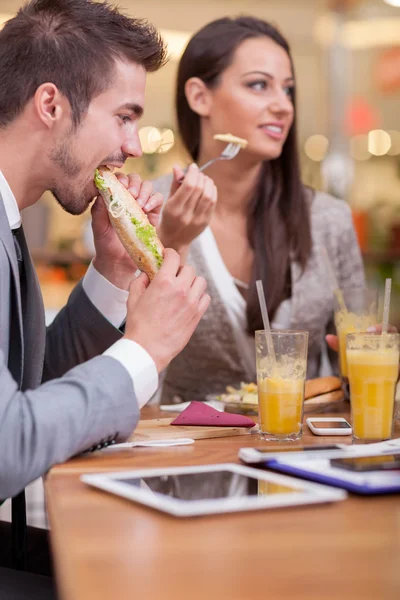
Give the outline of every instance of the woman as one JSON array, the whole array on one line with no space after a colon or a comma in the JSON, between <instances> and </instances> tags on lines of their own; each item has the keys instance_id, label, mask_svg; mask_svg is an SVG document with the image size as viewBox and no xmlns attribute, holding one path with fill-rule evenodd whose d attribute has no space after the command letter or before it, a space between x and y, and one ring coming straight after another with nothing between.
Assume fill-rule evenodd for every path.
<instances>
[{"instance_id":1,"label":"woman","mask_svg":"<svg viewBox=\"0 0 400 600\"><path fill-rule=\"evenodd\" d=\"M204 399L207 394L222 393L228 384L238 386L241 381L255 381L254 331L263 327L255 285L257 278L263 281L270 318L274 328L309 330L308 378L329 373L325 337L333 328L333 296L321 249L326 249L340 286L346 296L352 288L364 286L363 266L353 227L350 209L344 202L306 188L301 182L296 138L295 79L289 47L282 35L268 23L252 17L241 17L234 19L224 18L208 24L191 39L180 61L177 85L177 116L181 136L194 161L199 165L220 154L225 145L214 139L213 135L229 132L249 142L233 160L217 161L203 175L193 163L185 175L179 167L174 167L173 178L167 176L156 181L154 187L168 198L164 206L159 233L165 245L173 247L207 279L212 303L187 347L172 363L166 372L161 395L161 403L170 403L177 399L187 400Z\"/></svg>"}]
</instances>

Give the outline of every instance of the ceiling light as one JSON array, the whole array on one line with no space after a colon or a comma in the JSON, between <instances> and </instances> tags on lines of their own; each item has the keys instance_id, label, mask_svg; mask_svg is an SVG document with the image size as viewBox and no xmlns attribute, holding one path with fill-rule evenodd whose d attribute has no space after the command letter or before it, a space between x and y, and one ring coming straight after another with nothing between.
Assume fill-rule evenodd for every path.
<instances>
[{"instance_id":1,"label":"ceiling light","mask_svg":"<svg viewBox=\"0 0 400 600\"><path fill-rule=\"evenodd\" d=\"M148 126L140 129L138 133L143 153L148 154L152 154L158 151L160 147L161 143L161 133L156 127Z\"/></svg>"},{"instance_id":2,"label":"ceiling light","mask_svg":"<svg viewBox=\"0 0 400 600\"><path fill-rule=\"evenodd\" d=\"M328 150L329 144L328 139L324 136L319 134L310 136L306 141L304 146L304 150L307 156L312 160L316 162L321 162L324 158Z\"/></svg>"},{"instance_id":3,"label":"ceiling light","mask_svg":"<svg viewBox=\"0 0 400 600\"><path fill-rule=\"evenodd\" d=\"M400 7L400 0L384 0L385 3L391 6L398 7Z\"/></svg>"},{"instance_id":4,"label":"ceiling light","mask_svg":"<svg viewBox=\"0 0 400 600\"><path fill-rule=\"evenodd\" d=\"M163 154L168 152L174 145L175 141L174 132L170 129L161 129L160 132L161 138L161 142L159 148L157 149L157 153Z\"/></svg>"},{"instance_id":5,"label":"ceiling light","mask_svg":"<svg viewBox=\"0 0 400 600\"><path fill-rule=\"evenodd\" d=\"M386 131L382 130L374 130L369 132L368 137L368 149L370 153L376 156L382 156L386 154L390 150L391 146L391 137Z\"/></svg>"}]
</instances>

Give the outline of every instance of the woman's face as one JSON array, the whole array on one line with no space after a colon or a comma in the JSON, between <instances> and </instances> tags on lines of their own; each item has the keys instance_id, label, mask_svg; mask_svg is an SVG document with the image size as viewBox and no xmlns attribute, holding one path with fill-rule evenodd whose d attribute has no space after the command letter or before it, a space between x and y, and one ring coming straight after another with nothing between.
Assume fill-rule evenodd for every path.
<instances>
[{"instance_id":1,"label":"woman's face","mask_svg":"<svg viewBox=\"0 0 400 600\"><path fill-rule=\"evenodd\" d=\"M294 110L291 97L294 85L294 79L289 56L283 48L267 37L248 39L241 43L235 52L232 64L222 73L218 85L209 91L209 111L207 117L207 128L210 134L229 133L248 140L247 152L264 160L276 158L280 155L294 118Z\"/></svg>"}]
</instances>

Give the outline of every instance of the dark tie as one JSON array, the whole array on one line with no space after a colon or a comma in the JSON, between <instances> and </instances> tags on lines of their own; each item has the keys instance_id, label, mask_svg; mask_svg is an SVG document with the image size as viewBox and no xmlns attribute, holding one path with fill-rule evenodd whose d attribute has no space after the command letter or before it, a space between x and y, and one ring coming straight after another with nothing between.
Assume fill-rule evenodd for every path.
<instances>
[{"instance_id":1,"label":"dark tie","mask_svg":"<svg viewBox=\"0 0 400 600\"><path fill-rule=\"evenodd\" d=\"M18 265L20 285L22 311L24 320L27 296L26 298L26 284L24 264L22 249L25 245L25 241L23 237L23 230L21 225L19 228L12 230L14 244Z\"/></svg>"},{"instance_id":2,"label":"dark tie","mask_svg":"<svg viewBox=\"0 0 400 600\"><path fill-rule=\"evenodd\" d=\"M22 230L20 226L19 228L15 229L12 230L14 245L16 253L18 264L19 273L21 278L23 271L23 259L20 242Z\"/></svg>"},{"instance_id":3,"label":"dark tie","mask_svg":"<svg viewBox=\"0 0 400 600\"><path fill-rule=\"evenodd\" d=\"M12 555L13 567L20 570L25 570L27 567L27 554L26 550L27 546L26 511L25 491L23 491L12 499ZM22 232L22 228L12 229L13 238L18 265L21 293L21 300L23 306L24 304L24 288L25 286L23 257L20 243Z\"/></svg>"}]
</instances>

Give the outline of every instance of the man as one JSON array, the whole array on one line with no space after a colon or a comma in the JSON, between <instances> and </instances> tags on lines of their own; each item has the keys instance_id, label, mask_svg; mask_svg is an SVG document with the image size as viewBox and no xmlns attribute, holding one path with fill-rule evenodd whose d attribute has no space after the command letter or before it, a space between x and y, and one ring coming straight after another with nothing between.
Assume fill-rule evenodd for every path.
<instances>
[{"instance_id":1,"label":"man","mask_svg":"<svg viewBox=\"0 0 400 600\"><path fill-rule=\"evenodd\" d=\"M92 209L96 255L83 281L77 285L65 307L45 333L43 303L20 223L20 211L38 201L44 191L50 189L60 205L71 214L83 213L97 193L92 177L99 164L121 167L127 158L141 155L137 124L143 110L146 72L157 70L165 60L165 48L156 31L149 24L123 16L115 8L88 0L32 0L0 31L0 386L0 499L18 495L27 483L44 474L52 465L83 451L126 439L138 422L139 410L157 389L158 375L186 344L209 304L205 281L188 266L180 267L178 254L166 249L164 265L150 285L146 275L134 276L136 268L111 228L104 204L98 197ZM151 185L134 175L122 179L156 226L162 198L152 192ZM21 517L23 497L14 503ZM16 525L14 533L23 542L23 536ZM3 526L0 547L5 547Z\"/></svg>"}]
</instances>

